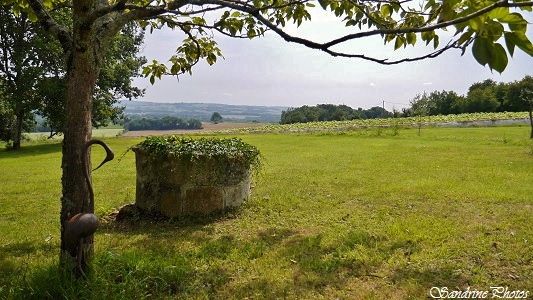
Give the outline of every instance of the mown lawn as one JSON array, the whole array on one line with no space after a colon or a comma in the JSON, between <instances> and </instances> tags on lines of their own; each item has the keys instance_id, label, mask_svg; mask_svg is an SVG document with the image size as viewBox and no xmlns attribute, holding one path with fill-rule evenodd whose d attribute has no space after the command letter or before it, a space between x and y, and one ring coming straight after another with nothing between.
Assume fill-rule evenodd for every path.
<instances>
[{"instance_id":1,"label":"mown lawn","mask_svg":"<svg viewBox=\"0 0 533 300\"><path fill-rule=\"evenodd\" d=\"M121 136L124 132L123 127L118 125L111 125L106 127L98 129L93 129L93 138L105 138ZM50 132L32 132L30 133L25 133L24 136L27 139L31 141L39 141L44 142L49 140ZM62 134L59 134L52 137L53 140L59 141L63 138Z\"/></svg>"},{"instance_id":2,"label":"mown lawn","mask_svg":"<svg viewBox=\"0 0 533 300\"><path fill-rule=\"evenodd\" d=\"M27 299L31 298L136 299L150 298L217 299L295 299L427 299L431 287L447 287L451 290L475 289L492 291L489 287L500 286L513 290L530 290L529 297L533 297L533 184L533 148L527 127L491 127L487 128L423 128L419 137L417 129L373 129L331 133L293 134L251 134L239 136L245 141L258 147L264 156L262 172L255 177L251 200L238 210L203 218L187 218L158 222L144 221L122 224L107 221L97 232L90 281L75 281L58 271L61 144L25 143L20 153L0 151L0 298ZM141 140L125 138L106 138L119 158L93 173L97 214L103 220L118 207L135 201L135 161L133 153L126 150ZM105 152L93 146L93 162L101 161Z\"/></svg>"}]
</instances>

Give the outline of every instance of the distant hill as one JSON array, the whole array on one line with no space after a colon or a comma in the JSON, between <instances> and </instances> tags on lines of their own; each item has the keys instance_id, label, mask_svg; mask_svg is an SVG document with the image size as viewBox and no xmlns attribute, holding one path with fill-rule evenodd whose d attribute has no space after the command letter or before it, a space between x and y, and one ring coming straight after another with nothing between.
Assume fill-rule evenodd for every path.
<instances>
[{"instance_id":1,"label":"distant hill","mask_svg":"<svg viewBox=\"0 0 533 300\"><path fill-rule=\"evenodd\" d=\"M223 121L244 122L279 123L281 118L281 112L289 108L278 106L258 106L232 105L208 103L163 103L151 102L129 101L121 101L121 105L126 107L124 112L127 116L131 116L155 118L160 118L166 116L173 116L185 119L197 119L201 121L208 122L214 112L219 112L223 118Z\"/></svg>"}]
</instances>

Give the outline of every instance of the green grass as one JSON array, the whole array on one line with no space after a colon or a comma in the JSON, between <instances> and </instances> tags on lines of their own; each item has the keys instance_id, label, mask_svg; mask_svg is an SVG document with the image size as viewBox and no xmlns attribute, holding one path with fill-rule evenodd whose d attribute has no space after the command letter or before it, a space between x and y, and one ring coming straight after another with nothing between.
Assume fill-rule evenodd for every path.
<instances>
[{"instance_id":1,"label":"green grass","mask_svg":"<svg viewBox=\"0 0 533 300\"><path fill-rule=\"evenodd\" d=\"M73 280L58 270L61 145L54 143L25 143L21 152L0 151L0 204L0 298L17 299L42 298L125 299L161 298L176 299L277 299L281 298L320 299L426 299L430 288L434 286L462 289L469 287L486 290L491 286L506 286L510 289L532 290L533 284L533 198L533 156L528 127L491 127L487 128L423 128L419 137L417 129L371 129L342 132L321 132L306 134L245 134L238 137L258 147L264 156L262 172L255 177L251 200L238 210L203 218L188 218L157 222L142 221L131 224L104 223L97 233L91 274L88 282ZM135 201L135 160L131 150L120 161L116 160L93 173L97 215L103 219L116 208ZM141 139L106 138L118 158ZM103 150L93 147L93 163L100 161L105 155Z\"/></svg>"},{"instance_id":2,"label":"green grass","mask_svg":"<svg viewBox=\"0 0 533 300\"><path fill-rule=\"evenodd\" d=\"M95 138L114 137L121 136L125 129L120 125L111 125L106 127L97 129L93 129L92 136ZM44 142L49 140L50 132L32 132L30 133L25 133L24 135L27 140L32 141ZM62 140L62 135L57 135L52 138L52 141Z\"/></svg>"}]
</instances>

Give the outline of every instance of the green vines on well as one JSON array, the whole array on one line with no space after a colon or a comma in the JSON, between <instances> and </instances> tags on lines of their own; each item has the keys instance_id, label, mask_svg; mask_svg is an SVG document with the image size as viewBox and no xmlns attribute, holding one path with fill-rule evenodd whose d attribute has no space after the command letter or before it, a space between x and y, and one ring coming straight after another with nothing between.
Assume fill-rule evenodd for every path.
<instances>
[{"instance_id":1,"label":"green vines on well","mask_svg":"<svg viewBox=\"0 0 533 300\"><path fill-rule=\"evenodd\" d=\"M149 157L154 160L163 159L172 157L175 158L188 160L195 163L199 163L213 159L219 163L221 167L237 163L251 166L256 172L260 167L260 152L255 146L248 144L237 138L205 138L195 139L188 137L171 135L167 136L155 136L149 137L136 146L150 154Z\"/></svg>"}]
</instances>

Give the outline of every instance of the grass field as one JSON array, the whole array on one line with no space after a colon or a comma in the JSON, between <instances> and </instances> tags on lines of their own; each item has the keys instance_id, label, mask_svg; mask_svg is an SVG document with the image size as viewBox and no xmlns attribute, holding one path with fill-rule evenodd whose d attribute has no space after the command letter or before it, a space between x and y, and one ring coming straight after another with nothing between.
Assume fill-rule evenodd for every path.
<instances>
[{"instance_id":1,"label":"grass field","mask_svg":"<svg viewBox=\"0 0 533 300\"><path fill-rule=\"evenodd\" d=\"M123 134L124 130L123 128L117 125L113 125L105 128L94 129L92 134L94 138L115 137L119 136ZM25 133L25 137L31 141L46 141L50 135L50 133L44 132L34 132L30 133ZM62 135L57 135L53 137L53 140L62 140Z\"/></svg>"},{"instance_id":2,"label":"grass field","mask_svg":"<svg viewBox=\"0 0 533 300\"><path fill-rule=\"evenodd\" d=\"M0 151L0 299L144 299L149 298L162 299L427 299L433 287L464 291L468 289L493 292L490 287L502 287L512 291L529 291L528 298L533 298L533 158L529 127L514 127L460 128L423 128L419 137L417 129L379 128L340 132L321 132L302 134L246 134L238 136L259 148L264 156L262 171L254 180L251 200L238 210L203 218L187 218L158 222L142 221L131 224L104 223L96 234L92 271L88 282L74 280L58 271L61 145L57 142L24 144L21 152ZM135 158L128 148L142 140L131 138L105 138L119 158L93 173L97 215L102 219L119 207L135 201ZM94 146L93 162L101 161L104 151Z\"/></svg>"}]
</instances>

